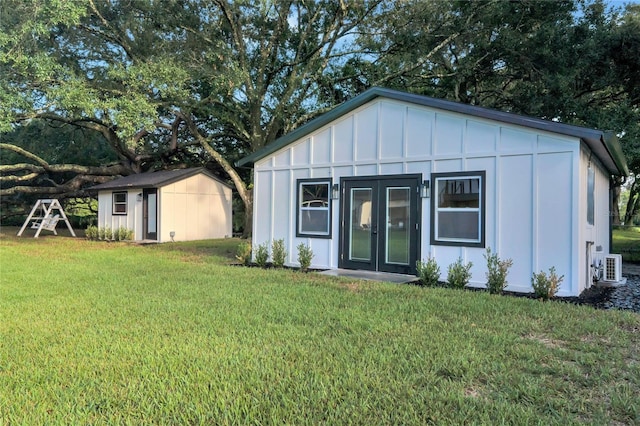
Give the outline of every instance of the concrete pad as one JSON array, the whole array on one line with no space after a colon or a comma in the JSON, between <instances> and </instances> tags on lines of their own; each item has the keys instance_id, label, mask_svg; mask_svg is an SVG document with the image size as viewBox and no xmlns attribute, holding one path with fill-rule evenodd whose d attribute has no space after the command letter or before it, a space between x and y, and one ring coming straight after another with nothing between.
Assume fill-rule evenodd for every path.
<instances>
[{"instance_id":1,"label":"concrete pad","mask_svg":"<svg viewBox=\"0 0 640 426\"><path fill-rule=\"evenodd\" d=\"M364 280L385 282L398 283L406 283L418 281L418 277L412 275L398 274L382 272L359 270L336 269L332 269L319 272L318 273L323 275L354 278Z\"/></svg>"}]
</instances>

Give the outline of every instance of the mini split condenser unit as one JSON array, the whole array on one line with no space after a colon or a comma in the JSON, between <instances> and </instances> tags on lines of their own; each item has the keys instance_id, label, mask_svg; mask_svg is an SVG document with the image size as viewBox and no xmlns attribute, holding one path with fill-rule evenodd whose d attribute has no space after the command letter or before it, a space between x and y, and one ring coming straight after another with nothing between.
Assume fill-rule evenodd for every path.
<instances>
[{"instance_id":1,"label":"mini split condenser unit","mask_svg":"<svg viewBox=\"0 0 640 426\"><path fill-rule=\"evenodd\" d=\"M617 254L609 254L604 257L602 281L609 282L620 282L622 279L622 259L621 255Z\"/></svg>"}]
</instances>

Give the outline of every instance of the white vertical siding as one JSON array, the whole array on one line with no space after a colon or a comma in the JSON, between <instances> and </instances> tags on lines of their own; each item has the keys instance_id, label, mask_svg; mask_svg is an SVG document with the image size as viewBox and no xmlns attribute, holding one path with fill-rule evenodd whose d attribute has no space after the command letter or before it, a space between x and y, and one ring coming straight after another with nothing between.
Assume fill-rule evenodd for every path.
<instances>
[{"instance_id":1,"label":"white vertical siding","mask_svg":"<svg viewBox=\"0 0 640 426\"><path fill-rule=\"evenodd\" d=\"M596 159L587 147L583 147L580 154L580 167L578 178L580 188L578 205L580 233L579 242L579 278L578 282L581 290L589 287L592 283L592 271L589 265L598 260L598 256L609 253L610 249L609 245L610 219L609 192L609 176L605 171L601 163ZM594 224L589 224L587 218L588 176L589 168L593 169L595 178L594 197ZM587 242L593 242L588 255L587 253ZM602 250L597 251L598 247Z\"/></svg>"},{"instance_id":2,"label":"white vertical siding","mask_svg":"<svg viewBox=\"0 0 640 426\"><path fill-rule=\"evenodd\" d=\"M578 247L579 226L577 216L581 202L577 175L579 167L579 139L553 134L390 100L376 99L259 161L255 166L254 245L283 237L288 244L289 264L297 264L295 246L301 242L310 244L314 251L313 268L336 268L338 264L340 224L339 220L340 200L332 200L332 239L296 238L295 233L295 204L296 180L300 178L330 176L333 183L339 183L341 177L420 173L423 179L430 179L431 172L486 171L486 216L485 225L486 245L499 253L501 258L513 258L514 264L509 275L510 291L530 291L531 273L553 266L566 277L560 295L578 294L578 262L583 247ZM435 256L445 276L447 267L459 257L474 263L472 285L484 286L486 268L483 248L430 246L430 197L421 201L421 257ZM602 202L606 176L597 174L597 223L605 213ZM598 239L608 234L598 228Z\"/></svg>"},{"instance_id":3,"label":"white vertical siding","mask_svg":"<svg viewBox=\"0 0 640 426\"><path fill-rule=\"evenodd\" d=\"M134 231L134 240L140 240L142 235L141 224L136 219L139 211L141 213L141 202L137 202L137 194L142 192L138 190L118 191L106 190L108 191L99 191L98 198L98 221L97 226L115 229L123 227ZM127 192L127 215L113 215L113 192Z\"/></svg>"},{"instance_id":4,"label":"white vertical siding","mask_svg":"<svg viewBox=\"0 0 640 426\"><path fill-rule=\"evenodd\" d=\"M402 159L404 155L405 135L404 123L406 114L406 108L403 104L387 103L382 103L380 114L380 140L386 143L380 143L380 158L391 159ZM389 141L393 141L393 143L387 143Z\"/></svg>"},{"instance_id":5,"label":"white vertical siding","mask_svg":"<svg viewBox=\"0 0 640 426\"><path fill-rule=\"evenodd\" d=\"M535 215L537 250L534 271L547 270L551 267L555 267L559 275L564 275L564 280L558 293L560 295L569 295L574 284L572 262L575 255L573 227L574 220L573 203L573 170L572 153L546 153L538 155L536 172L537 182L536 189L537 203Z\"/></svg>"},{"instance_id":6,"label":"white vertical siding","mask_svg":"<svg viewBox=\"0 0 640 426\"><path fill-rule=\"evenodd\" d=\"M311 164L327 164L331 162L331 141L332 133L330 127L321 133L313 137L313 142L312 157Z\"/></svg>"},{"instance_id":7,"label":"white vertical siding","mask_svg":"<svg viewBox=\"0 0 640 426\"><path fill-rule=\"evenodd\" d=\"M517 286L520 291L527 291L533 268L534 254L533 249L534 245L533 241L534 225L533 217L534 207L534 199L529 195L533 193L534 181L533 154L528 155L522 155L504 156L500 158L500 173L498 179L500 183L497 195L498 200L496 208L499 213L500 221L497 237L498 242L495 248L504 259L510 258L515 260L508 277L513 289ZM514 171L517 171L517 178L514 177Z\"/></svg>"},{"instance_id":8,"label":"white vertical siding","mask_svg":"<svg viewBox=\"0 0 640 426\"><path fill-rule=\"evenodd\" d=\"M376 161L378 156L378 134L379 126L378 117L379 115L378 104L375 104L356 113L355 118L356 125L355 134L355 157L356 161Z\"/></svg>"},{"instance_id":9,"label":"white vertical siding","mask_svg":"<svg viewBox=\"0 0 640 426\"><path fill-rule=\"evenodd\" d=\"M272 171L260 171L256 173L254 181L254 202L253 225L253 239L254 245L261 243L271 241L272 227L273 207L274 201L272 197L272 192L274 187L272 175ZM281 189L279 192L283 198L282 200L277 200L277 202L286 203L286 189Z\"/></svg>"},{"instance_id":10,"label":"white vertical siding","mask_svg":"<svg viewBox=\"0 0 640 426\"><path fill-rule=\"evenodd\" d=\"M462 154L463 129L465 124L464 119L460 116L443 113L436 113L435 127L434 144L434 156L449 156L454 155L458 156Z\"/></svg>"},{"instance_id":11,"label":"white vertical siding","mask_svg":"<svg viewBox=\"0 0 640 426\"><path fill-rule=\"evenodd\" d=\"M428 158L432 153L432 142L433 138L432 134L433 124L435 121L435 113L425 109L408 107L406 115L406 159L417 158Z\"/></svg>"}]
</instances>

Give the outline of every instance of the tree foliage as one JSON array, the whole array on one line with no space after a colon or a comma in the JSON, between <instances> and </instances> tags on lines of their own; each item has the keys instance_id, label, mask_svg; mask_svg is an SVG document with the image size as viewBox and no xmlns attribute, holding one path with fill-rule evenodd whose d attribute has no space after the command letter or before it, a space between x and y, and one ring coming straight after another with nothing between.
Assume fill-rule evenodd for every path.
<instances>
[{"instance_id":1,"label":"tree foliage","mask_svg":"<svg viewBox=\"0 0 640 426\"><path fill-rule=\"evenodd\" d=\"M322 112L372 86L379 85L519 113L618 132L633 173L640 176L640 6L610 9L600 0L565 0L556 2L483 0L442 2L437 0L281 1L182 0L121 2L85 1L35 1L5 0L0 11L0 124L3 166L0 194L27 191L65 195L80 195L88 184L118 175L204 163L234 183L248 217L252 213L251 174L232 166L236 160L263 147ZM81 140L83 156L76 158L69 140L72 127L92 136ZM29 144L15 135L27 135L27 129L42 129L42 137ZM58 137L47 137L53 128L61 130ZM68 156L48 157L54 151L66 152ZM56 167L65 165L64 173L55 172ZM105 145L112 156L103 155Z\"/></svg>"}]
</instances>

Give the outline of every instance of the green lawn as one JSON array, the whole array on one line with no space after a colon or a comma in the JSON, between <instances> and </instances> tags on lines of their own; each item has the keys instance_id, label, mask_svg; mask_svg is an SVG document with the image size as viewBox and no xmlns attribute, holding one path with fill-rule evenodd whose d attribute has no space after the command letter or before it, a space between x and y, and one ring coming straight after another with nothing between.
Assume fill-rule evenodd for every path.
<instances>
[{"instance_id":1,"label":"green lawn","mask_svg":"<svg viewBox=\"0 0 640 426\"><path fill-rule=\"evenodd\" d=\"M613 233L613 245L612 252L622 254L623 258L623 262L629 262L640 263L640 227L620 227L618 228L614 228Z\"/></svg>"},{"instance_id":2,"label":"green lawn","mask_svg":"<svg viewBox=\"0 0 640 426\"><path fill-rule=\"evenodd\" d=\"M9 233L0 238L0 424L464 424L640 424L640 315L627 312L596 311L591 308L474 292L347 280L285 270L267 270L229 266L238 241L228 240L143 246L57 237L17 239Z\"/></svg>"}]
</instances>

